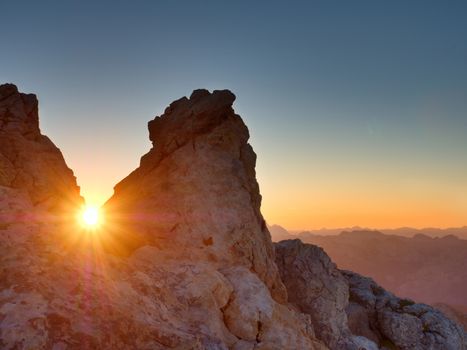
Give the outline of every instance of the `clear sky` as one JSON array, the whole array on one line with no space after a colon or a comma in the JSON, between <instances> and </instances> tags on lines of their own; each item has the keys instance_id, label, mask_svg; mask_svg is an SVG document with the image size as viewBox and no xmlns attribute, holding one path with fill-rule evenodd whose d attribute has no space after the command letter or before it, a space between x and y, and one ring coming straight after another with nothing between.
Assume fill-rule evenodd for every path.
<instances>
[{"instance_id":1,"label":"clear sky","mask_svg":"<svg viewBox=\"0 0 467 350\"><path fill-rule=\"evenodd\" d=\"M249 126L252 144L258 156L257 173L263 196L263 213L268 221L293 229L352 226L386 227L409 226L458 226L467 224L467 1L328 1L62 1L2 1L0 8L0 82L15 82L23 92L35 92L40 100L41 128L61 149L69 166L74 170L87 202L102 203L112 194L112 187L138 165L140 156L150 149L146 123L156 115L160 115L167 104L197 88L230 89L237 95L235 108Z\"/></svg>"}]
</instances>

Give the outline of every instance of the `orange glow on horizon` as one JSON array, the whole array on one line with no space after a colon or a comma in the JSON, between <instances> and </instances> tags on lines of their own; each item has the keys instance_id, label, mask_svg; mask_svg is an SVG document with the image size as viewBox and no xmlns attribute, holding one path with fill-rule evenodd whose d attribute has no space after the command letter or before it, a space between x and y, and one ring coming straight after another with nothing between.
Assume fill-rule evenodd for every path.
<instances>
[{"instance_id":1,"label":"orange glow on horizon","mask_svg":"<svg viewBox=\"0 0 467 350\"><path fill-rule=\"evenodd\" d=\"M288 173L265 172L260 167L257 174L261 193L263 197L261 211L268 224L277 224L291 230L311 230L323 228L346 228L358 226L363 228L380 229L390 229L404 227L420 228L434 227L439 228L462 227L467 225L467 197L461 195L467 192L463 179L453 177L449 183L443 178L424 178L418 174L410 178L398 175L403 171L394 174L381 172L377 177L371 177L371 172L356 171L349 168L346 173L341 168L333 172L326 170L314 171L310 177L304 176L307 172L289 168ZM97 207L103 205L113 193L112 188L103 188L101 179L82 187L82 194Z\"/></svg>"},{"instance_id":2,"label":"orange glow on horizon","mask_svg":"<svg viewBox=\"0 0 467 350\"><path fill-rule=\"evenodd\" d=\"M362 194L360 197L327 198L318 202L304 198L288 202L287 205L279 206L275 203L263 202L262 212L268 223L274 223L295 230L301 230L325 228L360 227L387 229L404 227L421 228L431 227L444 228L465 226L467 222L467 208L465 203L454 208L452 203L444 203L444 201L425 201L421 199L409 198L378 200L369 198Z\"/></svg>"},{"instance_id":3,"label":"orange glow on horizon","mask_svg":"<svg viewBox=\"0 0 467 350\"><path fill-rule=\"evenodd\" d=\"M366 179L353 179L347 182L337 179L321 179L316 176L316 180L307 184L298 182L294 183L283 181L288 186L280 186L274 183L264 182L261 187L263 196L262 209L263 215L269 224L277 224L292 230L311 230L323 228L345 228L358 226L363 228L384 229L391 229L403 227L421 228L434 227L439 228L462 227L467 225L467 198L461 194L466 193L467 189L460 184L452 183L424 184L420 182L416 183L384 183L376 182L372 183Z\"/></svg>"}]
</instances>

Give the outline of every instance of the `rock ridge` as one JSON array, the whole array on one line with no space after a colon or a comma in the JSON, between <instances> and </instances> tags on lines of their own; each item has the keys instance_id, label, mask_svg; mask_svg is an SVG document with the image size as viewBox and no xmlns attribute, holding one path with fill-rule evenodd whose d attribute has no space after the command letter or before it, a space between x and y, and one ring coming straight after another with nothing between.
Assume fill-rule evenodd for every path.
<instances>
[{"instance_id":1,"label":"rock ridge","mask_svg":"<svg viewBox=\"0 0 467 350\"><path fill-rule=\"evenodd\" d=\"M114 194L104 207L108 223L93 234L76 226L26 220L5 225L0 221L0 348L5 349L46 349L61 350L96 349L260 350L307 349L311 350L440 349L465 349L465 336L457 325L429 307L399 299L362 276L339 270L322 249L296 241L280 242L274 246L260 211L261 197L255 175L256 156L248 142L248 129L232 107L235 97L229 90L214 91L194 90L189 99L185 97L171 104L164 113L148 123L149 135L154 147L141 159L140 166L116 186ZM0 212L14 208L35 210L39 207L64 210L62 204L79 197L75 179L59 151L38 129L37 99L33 96L20 94L13 85L0 86L0 185ZM29 181L11 181L10 174L34 179Z\"/></svg>"},{"instance_id":2,"label":"rock ridge","mask_svg":"<svg viewBox=\"0 0 467 350\"><path fill-rule=\"evenodd\" d=\"M82 202L73 172L68 168L60 151L47 137L41 134L39 127L38 102L36 95L20 93L14 84L2 84L0 88L0 185L1 191L11 193L8 197L23 201L23 206L31 206L57 212L62 212L73 209ZM3 211L7 211L5 205Z\"/></svg>"},{"instance_id":3,"label":"rock ridge","mask_svg":"<svg viewBox=\"0 0 467 350\"><path fill-rule=\"evenodd\" d=\"M282 241L275 244L276 250L276 260L282 279L288 290L288 301L310 316L317 338L325 342L330 349L360 350L388 349L408 350L437 349L454 350L467 349L467 334L462 327L452 321L439 311L428 305L416 303L411 300L398 298L378 285L373 280L350 271L340 271L324 251L318 246L303 243L299 239Z\"/></svg>"},{"instance_id":4,"label":"rock ridge","mask_svg":"<svg viewBox=\"0 0 467 350\"><path fill-rule=\"evenodd\" d=\"M157 116L148 123L149 135L154 147L141 158L140 167L115 186L115 193L105 205L106 211L122 219L121 226L125 228L125 238L117 232L113 233L116 241L131 250L146 244L154 245L194 259L204 259L221 266L231 263L240 263L256 272L271 290L273 297L280 301L286 300L286 291L278 275L274 260L274 251L269 233L260 211L261 197L255 174L256 154L248 143L249 131L239 115L231 108L236 96L228 90L216 90L212 92L200 89L193 92L189 98L184 97L170 104L161 116ZM128 232L134 233L131 237Z\"/></svg>"}]
</instances>

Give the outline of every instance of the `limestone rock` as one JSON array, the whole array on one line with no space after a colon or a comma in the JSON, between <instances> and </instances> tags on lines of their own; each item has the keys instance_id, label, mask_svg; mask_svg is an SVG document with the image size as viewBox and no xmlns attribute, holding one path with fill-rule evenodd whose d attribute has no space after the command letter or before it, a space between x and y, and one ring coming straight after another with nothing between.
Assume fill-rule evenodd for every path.
<instances>
[{"instance_id":1,"label":"limestone rock","mask_svg":"<svg viewBox=\"0 0 467 350\"><path fill-rule=\"evenodd\" d=\"M361 349L372 350L380 348L405 350L412 349L467 349L466 334L461 326L450 320L439 311L425 304L418 304L406 299L400 299L376 284L373 280L348 271L340 271L321 248L309 244L305 244L297 239L276 243L276 260L282 279L288 290L288 300L301 311L310 316L317 338L322 340L332 349Z\"/></svg>"},{"instance_id":2,"label":"limestone rock","mask_svg":"<svg viewBox=\"0 0 467 350\"><path fill-rule=\"evenodd\" d=\"M225 323L228 329L239 338L250 343L253 349L303 349L326 348L314 340L315 337L309 316L295 312L288 306L276 303L271 297L269 291L259 278L243 267L235 267L222 271L235 288L227 304L223 309Z\"/></svg>"},{"instance_id":3,"label":"limestone rock","mask_svg":"<svg viewBox=\"0 0 467 350\"><path fill-rule=\"evenodd\" d=\"M410 238L400 236L397 230L391 234L374 231L355 230L336 234L330 231L323 231L305 232L283 239L298 238L305 242L322 247L334 262L342 269L353 271L372 278L381 286L399 296L411 299L431 305L441 302L462 309L467 307L467 270L462 262L467 262L467 235L462 239L457 239L452 235L441 238L435 238L420 234ZM273 227L270 231L274 240L274 230L278 238L286 235ZM445 231L433 230L440 234ZM459 229L459 236L463 231ZM467 233L467 227L463 230ZM447 230L444 234L451 232Z\"/></svg>"},{"instance_id":4,"label":"limestone rock","mask_svg":"<svg viewBox=\"0 0 467 350\"><path fill-rule=\"evenodd\" d=\"M310 315L314 330L318 338L322 340L332 349L358 349L352 338L347 323L345 309L348 303L349 293L348 284L345 278L323 250L316 246L304 244L299 239L282 241L275 244L276 252L276 263L279 269L282 279L288 290L288 301L297 306L299 310L306 314Z\"/></svg>"},{"instance_id":5,"label":"limestone rock","mask_svg":"<svg viewBox=\"0 0 467 350\"><path fill-rule=\"evenodd\" d=\"M261 198L255 176L255 155L248 141L248 129L231 107L235 97L230 91L195 90L189 98L183 98L171 104L163 115L148 123L153 148L141 160L141 166L115 187L115 193L105 206L107 224L96 235L70 224L33 219L41 207L62 214L70 204L80 200L75 180L58 150L39 130L36 97L18 93L13 85L0 87L0 348L5 349L196 349L200 350L359 349L466 349L463 329L429 306L397 298L368 279L353 273L338 270L323 250L296 240L277 243L277 255L260 210Z\"/></svg>"},{"instance_id":6,"label":"limestone rock","mask_svg":"<svg viewBox=\"0 0 467 350\"><path fill-rule=\"evenodd\" d=\"M349 271L342 272L350 284L350 301L347 311L350 328L354 334L366 336L378 340L381 346L394 347L402 350L415 349L443 349L450 350L467 349L467 336L462 327L449 319L439 311L425 304L419 304L407 299L401 299L380 287L371 279Z\"/></svg>"},{"instance_id":7,"label":"limestone rock","mask_svg":"<svg viewBox=\"0 0 467 350\"><path fill-rule=\"evenodd\" d=\"M167 261L164 256L156 254L153 247L143 247L127 260L104 255L98 250L76 244L77 237L70 235L68 241L49 224L39 227L11 227L3 231L0 246L2 273L0 299L0 343L3 349L51 349L57 346L67 349L226 349L238 340L228 332L224 324L221 309L227 301L232 288L226 278L208 265L194 264L189 261Z\"/></svg>"},{"instance_id":8,"label":"limestone rock","mask_svg":"<svg viewBox=\"0 0 467 350\"><path fill-rule=\"evenodd\" d=\"M309 319L285 306L273 301L263 283L253 274L243 268L220 272L207 263L173 259L167 254L161 253L156 247L146 246L138 249L128 258L113 257L89 246L76 244L77 237L72 235L66 240L51 224L32 227L10 227L3 231L0 243L0 263L2 267L0 287L0 343L3 349L51 349L55 347L62 349L205 349L327 349L312 336ZM247 341L237 336L248 337L236 331L225 319L229 305L235 297L242 301L240 307L269 312L264 317L257 312L253 318L265 324L258 323L257 337ZM238 313L239 320L251 324L249 315ZM262 288L262 298L256 299L250 292ZM235 316L235 312L231 309L230 315Z\"/></svg>"},{"instance_id":9,"label":"limestone rock","mask_svg":"<svg viewBox=\"0 0 467 350\"><path fill-rule=\"evenodd\" d=\"M464 330L467 331L467 312L463 311L463 307L454 307L451 305L449 305L441 303L438 303L432 306L439 310L449 318L458 324L462 326L463 326Z\"/></svg>"},{"instance_id":10,"label":"limestone rock","mask_svg":"<svg viewBox=\"0 0 467 350\"><path fill-rule=\"evenodd\" d=\"M105 206L106 213L118 223L119 230L110 230L109 234L117 244L129 253L138 251L143 244L158 247L154 254L165 254L175 260L186 259L201 264L207 264L226 277L232 290L226 305L221 306L223 321L231 336L236 339L234 348L250 348L281 349L287 346L306 349L323 348L322 344L315 340L311 325L307 317L286 305L286 291L274 262L274 250L268 230L260 211L261 197L255 175L256 156L248 142L249 132L241 118L231 108L236 97L228 90L209 92L205 90L195 90L190 97L177 100L166 109L163 115L149 122L149 135L154 147L142 157L140 167L115 186L115 193ZM223 343L230 346L225 338Z\"/></svg>"},{"instance_id":11,"label":"limestone rock","mask_svg":"<svg viewBox=\"0 0 467 350\"><path fill-rule=\"evenodd\" d=\"M280 302L286 302L286 292L274 263L274 251L265 222L260 212L261 197L255 175L256 156L248 142L249 132L241 118L231 108L236 97L228 90L210 92L206 90L195 90L189 99L185 97L170 104L163 115L149 122L149 134L154 146L141 160L140 167L115 186L115 193L105 206L105 210L124 228L121 232L113 232L116 244L129 251L146 244L157 246L174 254L196 260L205 260L220 268L232 265L241 265L255 272L267 286L273 298Z\"/></svg>"},{"instance_id":12,"label":"limestone rock","mask_svg":"<svg viewBox=\"0 0 467 350\"><path fill-rule=\"evenodd\" d=\"M73 225L66 226L52 222L22 221L0 227L0 348L5 349L197 349L201 350L254 349L298 349L323 350L328 348L315 338L309 317L286 303L286 292L274 261L274 249L259 209L261 199L254 173L255 155L247 143L248 132L242 121L232 110L233 94L226 91L212 92L200 90L170 105L163 116L150 123L150 136L156 146L142 159L140 167L117 186L115 194L106 206L107 224L95 235ZM37 187L26 185L16 188L9 185L0 189L10 199L0 201L10 208L28 204L33 208ZM41 163L35 163L38 178L53 180ZM21 123L16 123L10 134L19 140L23 138ZM24 172L21 163L12 162L11 170Z\"/></svg>"},{"instance_id":13,"label":"limestone rock","mask_svg":"<svg viewBox=\"0 0 467 350\"><path fill-rule=\"evenodd\" d=\"M18 92L17 87L11 84L0 85L0 186L12 189L27 196L32 206L54 211L75 210L82 202L73 172L67 166L59 149L45 136L40 133L38 113L38 102L36 96L32 94L25 94ZM13 198L12 191L9 198ZM3 206L3 211L7 210Z\"/></svg>"}]
</instances>

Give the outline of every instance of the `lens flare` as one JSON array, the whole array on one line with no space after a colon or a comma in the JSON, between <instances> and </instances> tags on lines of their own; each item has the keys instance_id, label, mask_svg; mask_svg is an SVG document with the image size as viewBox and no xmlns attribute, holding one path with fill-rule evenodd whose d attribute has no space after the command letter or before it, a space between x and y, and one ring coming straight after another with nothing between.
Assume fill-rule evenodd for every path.
<instances>
[{"instance_id":1,"label":"lens flare","mask_svg":"<svg viewBox=\"0 0 467 350\"><path fill-rule=\"evenodd\" d=\"M92 227L96 227L99 223L99 210L97 207L93 206L86 206L83 210L81 216L81 221L83 225L90 228Z\"/></svg>"}]
</instances>

